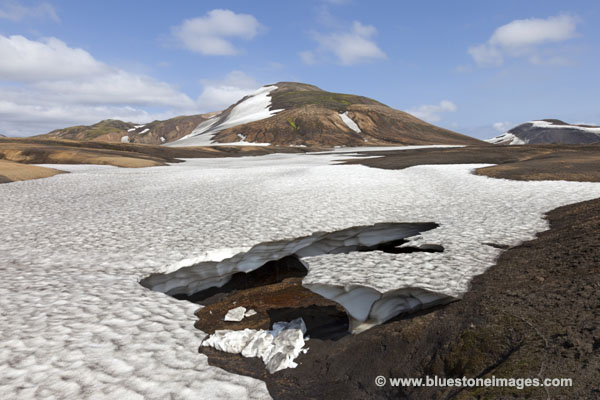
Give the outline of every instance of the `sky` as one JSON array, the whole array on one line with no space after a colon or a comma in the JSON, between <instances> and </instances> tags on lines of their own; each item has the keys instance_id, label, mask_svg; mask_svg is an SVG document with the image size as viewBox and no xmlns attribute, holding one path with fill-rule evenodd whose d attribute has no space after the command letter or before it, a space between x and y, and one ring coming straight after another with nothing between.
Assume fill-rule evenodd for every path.
<instances>
[{"instance_id":1,"label":"sky","mask_svg":"<svg viewBox=\"0 0 600 400\"><path fill-rule=\"evenodd\" d=\"M281 81L295 81L313 84L325 90L367 96L445 128L480 138L490 138L524 121L554 117L572 123L600 124L598 67L600 63L600 1L447 1L309 0L292 2L272 1L160 1L0 0L0 135L29 136L72 125L89 124L110 118L143 123L158 119L222 110L260 86Z\"/></svg>"}]
</instances>

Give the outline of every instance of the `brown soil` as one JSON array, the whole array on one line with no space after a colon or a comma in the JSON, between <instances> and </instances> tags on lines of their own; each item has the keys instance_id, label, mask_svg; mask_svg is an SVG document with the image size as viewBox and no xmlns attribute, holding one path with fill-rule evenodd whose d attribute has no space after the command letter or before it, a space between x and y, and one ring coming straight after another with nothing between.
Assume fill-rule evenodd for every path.
<instances>
[{"instance_id":1,"label":"brown soil","mask_svg":"<svg viewBox=\"0 0 600 400\"><path fill-rule=\"evenodd\" d=\"M370 156L379 155L383 158L361 159L347 161L348 164L361 164L371 167L387 169L402 169L417 165L436 164L461 164L480 163L499 164L495 166L477 169L476 174L499 178L521 180L559 180L600 182L600 145L544 145L496 146L472 146L457 148L435 148L395 151L370 152L364 154Z\"/></svg>"},{"instance_id":2,"label":"brown soil","mask_svg":"<svg viewBox=\"0 0 600 400\"><path fill-rule=\"evenodd\" d=\"M323 315L319 315L320 319L310 318L320 310L325 313L331 313L333 317L340 319L340 325L345 324L346 329L348 322L344 309L336 303L314 293L301 285L302 278L288 278L282 282L241 291L228 296L223 300L209 305L195 312L198 320L195 324L196 328L210 334L217 330L228 329L239 330L248 328L253 329L271 329L274 322L283 321L289 321L302 316L310 332L315 325L323 323ZM229 310L240 306L257 311L256 315L245 318L239 322L225 322L224 317ZM285 303L285 307L280 306Z\"/></svg>"},{"instance_id":3,"label":"brown soil","mask_svg":"<svg viewBox=\"0 0 600 400\"><path fill-rule=\"evenodd\" d=\"M140 144L112 143L31 138L0 138L0 160L11 161L22 164L89 164L110 165L120 167L134 168L166 165L170 163L180 162L180 158L209 158L263 155L274 153L300 153L310 151L324 150L320 148L294 148L239 146L202 147L170 147ZM1 180L6 182L9 178Z\"/></svg>"},{"instance_id":4,"label":"brown soil","mask_svg":"<svg viewBox=\"0 0 600 400\"><path fill-rule=\"evenodd\" d=\"M216 134L215 139L220 142L235 142L240 140L238 135L244 135L249 142L270 143L276 145L339 146L409 145L448 144L475 145L488 146L479 140L431 125L404 112L379 104L355 104L344 106L344 110L334 109L321 105L309 104L283 111L265 120L258 121L227 129ZM361 128L361 133L356 133L343 122L339 114L347 110L348 114Z\"/></svg>"},{"instance_id":5,"label":"brown soil","mask_svg":"<svg viewBox=\"0 0 600 400\"><path fill-rule=\"evenodd\" d=\"M434 399L458 398L463 399L549 398L568 399L598 399L600 393L600 199L559 208L547 214L552 228L538 235L536 239L504 252L495 266L473 280L471 289L461 300L423 314L395 320L357 335L343 337L337 341L312 339L307 343L311 350L297 358L300 366L269 375L259 359L248 359L207 349L202 351L209 355L209 363L233 372L265 380L272 396L277 399L385 399L389 398ZM439 377L554 378L573 378L573 387L524 388L503 388L377 387L373 381L377 375L388 377L422 377L435 375Z\"/></svg>"},{"instance_id":6,"label":"brown soil","mask_svg":"<svg viewBox=\"0 0 600 400\"><path fill-rule=\"evenodd\" d=\"M20 181L34 179L44 178L56 175L56 174L65 173L64 171L42 167L23 164L4 160L0 160L0 183L7 183L15 181Z\"/></svg>"}]
</instances>

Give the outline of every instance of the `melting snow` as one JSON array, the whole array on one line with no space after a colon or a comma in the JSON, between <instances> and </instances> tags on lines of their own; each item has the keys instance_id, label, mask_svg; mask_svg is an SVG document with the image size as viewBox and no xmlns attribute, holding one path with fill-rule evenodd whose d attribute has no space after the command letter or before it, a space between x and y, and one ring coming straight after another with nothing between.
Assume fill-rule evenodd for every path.
<instances>
[{"instance_id":1,"label":"melting snow","mask_svg":"<svg viewBox=\"0 0 600 400\"><path fill-rule=\"evenodd\" d=\"M141 135L142 135L148 132L149 132L149 130L151 129L147 128L145 129L138 134Z\"/></svg>"},{"instance_id":2,"label":"melting snow","mask_svg":"<svg viewBox=\"0 0 600 400\"><path fill-rule=\"evenodd\" d=\"M548 181L522 182L471 175L474 165L420 166L397 171L375 169L357 165L331 165L341 154L315 155L281 154L258 157L191 160L169 166L135 169L82 165L51 165L72 172L48 178L0 185L0 233L0 341L0 398L83 397L126 398L189 398L260 399L270 397L263 381L231 374L209 365L205 356L197 353L197 345L207 336L193 327L197 306L142 287L138 281L154 273L193 263L190 259L217 261L261 243L382 222L437 222L440 226L413 239L414 243L437 243L445 247L444 253L393 254L376 252L329 255L310 258L305 284L349 305L357 317L370 306L373 319L395 304L377 301L403 291L419 295L427 303L427 293L459 296L467 290L470 279L493 265L501 250L482 243L514 245L549 227L542 214L562 205L600 197L600 183Z\"/></svg>"},{"instance_id":3,"label":"melting snow","mask_svg":"<svg viewBox=\"0 0 600 400\"><path fill-rule=\"evenodd\" d=\"M345 113L339 114L343 122L352 130L357 133L360 133L361 131L357 124L348 116L348 112L343 112Z\"/></svg>"},{"instance_id":4,"label":"melting snow","mask_svg":"<svg viewBox=\"0 0 600 400\"><path fill-rule=\"evenodd\" d=\"M262 359L270 374L286 368L294 368L298 365L294 361L303 350L305 352L309 349L303 349L305 342L306 327L302 317L289 322L276 322L271 331L248 329L235 331L229 330L218 330L203 341L202 346L214 348L218 350L230 353L238 353L245 357L258 357Z\"/></svg>"},{"instance_id":5,"label":"melting snow","mask_svg":"<svg viewBox=\"0 0 600 400\"><path fill-rule=\"evenodd\" d=\"M129 136L124 136L122 137L121 138L121 142L124 143L129 143L130 141Z\"/></svg>"}]
</instances>

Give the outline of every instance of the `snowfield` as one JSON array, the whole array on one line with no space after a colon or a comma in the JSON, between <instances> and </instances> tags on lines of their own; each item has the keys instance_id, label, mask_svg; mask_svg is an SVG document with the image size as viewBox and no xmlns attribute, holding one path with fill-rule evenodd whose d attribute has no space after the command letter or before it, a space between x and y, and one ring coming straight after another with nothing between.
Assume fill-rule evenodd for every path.
<instances>
[{"instance_id":1,"label":"snowfield","mask_svg":"<svg viewBox=\"0 0 600 400\"><path fill-rule=\"evenodd\" d=\"M231 374L208 365L206 357L196 350L206 335L193 328L195 305L143 287L138 282L155 272L171 272L206 261L221 261L260 244L384 222L433 222L440 225L413 238L411 245L438 244L446 249L441 253L392 254L379 252L352 253L306 257L310 272L303 281L308 287L340 301L366 324L377 323L377 318L403 306L415 294L426 301L430 296L459 296L467 290L471 278L491 266L501 250L483 243L515 245L548 228L542 214L559 206L600 197L600 183L555 182L518 182L471 175L476 165L420 166L398 171L373 169L358 165L332 165L341 154L292 154L224 159L197 159L166 167L127 169L103 166L67 165L53 167L72 172L48 178L0 185L0 399L54 398L159 399L168 397L186 399L257 399L270 398L264 382ZM395 298L392 303L377 300Z\"/></svg>"}]
</instances>

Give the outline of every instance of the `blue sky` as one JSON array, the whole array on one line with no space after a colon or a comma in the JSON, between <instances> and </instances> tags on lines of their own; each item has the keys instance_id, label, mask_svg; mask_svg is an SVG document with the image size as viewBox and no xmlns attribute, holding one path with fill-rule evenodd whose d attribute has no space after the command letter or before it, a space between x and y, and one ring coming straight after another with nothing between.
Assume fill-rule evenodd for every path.
<instances>
[{"instance_id":1,"label":"blue sky","mask_svg":"<svg viewBox=\"0 0 600 400\"><path fill-rule=\"evenodd\" d=\"M16 136L36 134L75 124L90 124L109 117L139 122L222 109L262 85L284 80L311 83L327 90L368 96L441 126L485 139L526 120L556 117L573 123L600 124L598 65L600 61L600 3L595 1L513 1L493 2L471 1L406 1L312 0L293 2L259 1L144 1L58 1L0 0L0 133Z\"/></svg>"}]
</instances>

